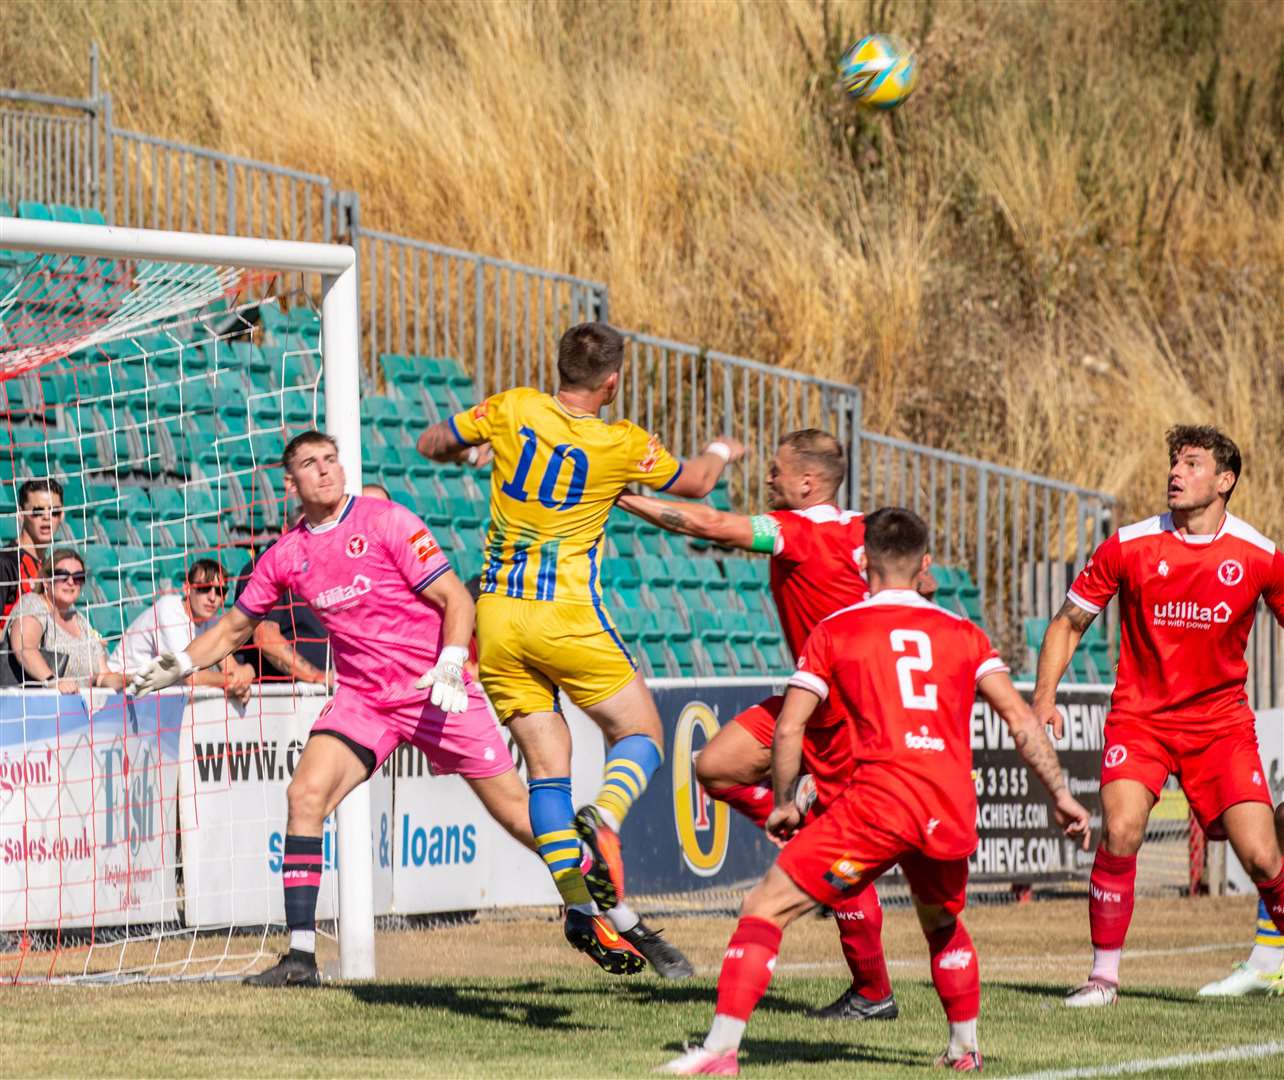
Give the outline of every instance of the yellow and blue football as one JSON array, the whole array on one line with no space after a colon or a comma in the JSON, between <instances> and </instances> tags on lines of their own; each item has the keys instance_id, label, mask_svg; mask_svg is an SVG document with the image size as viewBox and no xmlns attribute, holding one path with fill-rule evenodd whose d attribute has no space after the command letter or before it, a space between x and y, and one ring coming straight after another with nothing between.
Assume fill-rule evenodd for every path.
<instances>
[{"instance_id":1,"label":"yellow and blue football","mask_svg":"<svg viewBox=\"0 0 1284 1080\"><path fill-rule=\"evenodd\" d=\"M896 108L914 91L918 80L918 62L914 51L906 41L894 35L880 34L865 37L850 47L840 61L839 71L844 91L861 105L884 110Z\"/></svg>"}]
</instances>

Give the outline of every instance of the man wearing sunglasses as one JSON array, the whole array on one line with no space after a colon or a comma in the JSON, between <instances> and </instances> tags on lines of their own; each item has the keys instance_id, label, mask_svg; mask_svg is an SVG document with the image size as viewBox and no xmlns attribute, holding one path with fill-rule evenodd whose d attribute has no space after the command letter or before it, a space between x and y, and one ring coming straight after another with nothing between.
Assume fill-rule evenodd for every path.
<instances>
[{"instance_id":1,"label":"man wearing sunglasses","mask_svg":"<svg viewBox=\"0 0 1284 1080\"><path fill-rule=\"evenodd\" d=\"M47 478L24 481L18 492L19 534L13 546L0 549L0 625L4 622L19 597L33 590L39 579L41 562L48 553L62 520L63 510L63 488L57 480Z\"/></svg>"},{"instance_id":2,"label":"man wearing sunglasses","mask_svg":"<svg viewBox=\"0 0 1284 1080\"><path fill-rule=\"evenodd\" d=\"M132 675L146 668L156 655L182 649L196 636L215 623L222 611L227 593L226 575L221 565L213 559L203 558L192 563L187 569L183 593L163 593L151 607L139 614L125 631L120 644L109 659L109 666L112 670ZM216 666L194 672L189 680L191 685L223 688L235 700L243 704L248 698L256 674L251 666L228 657Z\"/></svg>"}]
</instances>

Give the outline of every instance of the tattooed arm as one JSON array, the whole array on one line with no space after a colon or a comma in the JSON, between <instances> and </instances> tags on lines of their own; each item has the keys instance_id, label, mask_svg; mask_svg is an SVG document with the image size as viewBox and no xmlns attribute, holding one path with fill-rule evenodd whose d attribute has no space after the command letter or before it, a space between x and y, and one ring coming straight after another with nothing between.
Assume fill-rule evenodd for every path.
<instances>
[{"instance_id":1,"label":"tattooed arm","mask_svg":"<svg viewBox=\"0 0 1284 1080\"><path fill-rule=\"evenodd\" d=\"M1065 781L1056 752L1040 720L1016 690L1006 672L996 672L981 679L977 687L981 695L1006 723L1013 737L1018 753L1055 800L1055 816L1067 836L1081 840L1085 851L1089 845L1090 827L1088 811L1071 795Z\"/></svg>"},{"instance_id":2,"label":"tattooed arm","mask_svg":"<svg viewBox=\"0 0 1284 1080\"><path fill-rule=\"evenodd\" d=\"M1051 727L1056 738L1062 737L1064 721L1055 704L1056 690L1084 633L1097 616L1067 599L1058 613L1050 622L1042 643L1038 658L1036 688L1033 697L1034 714L1045 724Z\"/></svg>"},{"instance_id":3,"label":"tattooed arm","mask_svg":"<svg viewBox=\"0 0 1284 1080\"><path fill-rule=\"evenodd\" d=\"M745 515L724 512L703 504L682 502L625 493L617 501L620 507L640 518L668 531L693 536L726 546L750 550L755 549L755 519Z\"/></svg>"}]
</instances>

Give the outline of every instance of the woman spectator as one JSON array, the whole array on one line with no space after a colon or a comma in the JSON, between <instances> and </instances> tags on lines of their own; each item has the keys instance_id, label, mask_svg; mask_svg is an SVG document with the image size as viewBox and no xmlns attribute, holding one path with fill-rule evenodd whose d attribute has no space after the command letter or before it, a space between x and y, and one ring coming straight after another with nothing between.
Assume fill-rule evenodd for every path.
<instances>
[{"instance_id":1,"label":"woman spectator","mask_svg":"<svg viewBox=\"0 0 1284 1080\"><path fill-rule=\"evenodd\" d=\"M87 577L84 562L77 552L68 548L58 548L43 562L38 585L18 600L11 612L7 630L14 662L27 685L35 683L63 693L74 693L84 687L124 688L124 676L107 670L104 644L84 615L75 609Z\"/></svg>"}]
</instances>

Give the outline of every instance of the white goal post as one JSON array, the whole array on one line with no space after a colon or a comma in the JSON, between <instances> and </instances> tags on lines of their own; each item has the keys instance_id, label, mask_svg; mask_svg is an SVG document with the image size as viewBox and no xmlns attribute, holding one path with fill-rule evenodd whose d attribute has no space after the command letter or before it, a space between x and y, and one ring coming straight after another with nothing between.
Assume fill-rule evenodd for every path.
<instances>
[{"instance_id":1,"label":"white goal post","mask_svg":"<svg viewBox=\"0 0 1284 1080\"><path fill-rule=\"evenodd\" d=\"M321 366L325 411L325 431L336 437L349 491L359 493L362 481L357 282L354 250L349 246L120 228L108 226L0 217L0 252L30 252L62 260L117 260L139 266L148 262L301 273L321 277ZM361 785L339 806L337 826L340 972L347 979L371 978L375 975L370 785ZM133 324L118 319L74 327L59 340L46 339L29 344L0 341L0 384L20 370L37 376L41 366L77 349L142 329L165 304L154 303L152 314L140 309ZM6 298L6 288L0 282L0 315ZM171 314L182 307L181 295L168 308ZM135 285L131 297L143 293L143 285ZM142 282L146 274L138 274L130 282Z\"/></svg>"}]
</instances>

